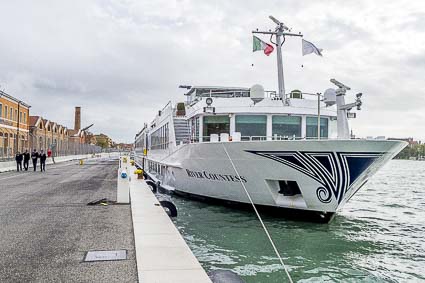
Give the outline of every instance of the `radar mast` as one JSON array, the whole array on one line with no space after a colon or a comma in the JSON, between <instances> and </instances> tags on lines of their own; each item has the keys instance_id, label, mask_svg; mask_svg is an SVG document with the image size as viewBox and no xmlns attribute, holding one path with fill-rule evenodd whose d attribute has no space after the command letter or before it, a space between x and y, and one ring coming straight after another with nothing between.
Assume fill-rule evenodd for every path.
<instances>
[{"instance_id":1,"label":"radar mast","mask_svg":"<svg viewBox=\"0 0 425 283\"><path fill-rule=\"evenodd\" d=\"M281 96L283 103L287 103L287 98L285 93L284 78L283 68L282 55L281 47L285 41L285 36L295 36L300 37L304 36L300 33L296 34L291 32L291 30L282 22L281 22L272 16L268 17L277 25L274 32L270 30L268 31L252 31L253 34L266 34L270 35L270 41L276 46L277 54L277 58L278 80L278 93L280 98ZM276 42L272 42L272 38L274 35L276 38Z\"/></svg>"}]
</instances>

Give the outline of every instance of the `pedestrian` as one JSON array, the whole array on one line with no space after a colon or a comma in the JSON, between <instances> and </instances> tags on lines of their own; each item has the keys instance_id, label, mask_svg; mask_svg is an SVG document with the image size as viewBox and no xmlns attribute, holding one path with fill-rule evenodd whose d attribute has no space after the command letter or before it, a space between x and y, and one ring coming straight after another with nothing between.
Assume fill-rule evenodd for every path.
<instances>
[{"instance_id":1,"label":"pedestrian","mask_svg":"<svg viewBox=\"0 0 425 283\"><path fill-rule=\"evenodd\" d=\"M45 170L45 165L47 157L46 152L45 154L43 150L42 149L39 155L40 161L40 172L46 171Z\"/></svg>"},{"instance_id":2,"label":"pedestrian","mask_svg":"<svg viewBox=\"0 0 425 283\"><path fill-rule=\"evenodd\" d=\"M22 161L23 157L21 153L18 151L16 154L15 158L17 165L17 169L18 173L20 171L22 171Z\"/></svg>"},{"instance_id":3,"label":"pedestrian","mask_svg":"<svg viewBox=\"0 0 425 283\"><path fill-rule=\"evenodd\" d=\"M24 155L23 153L24 167L25 171L28 171L30 156L30 152L29 154L28 150L25 150Z\"/></svg>"},{"instance_id":4,"label":"pedestrian","mask_svg":"<svg viewBox=\"0 0 425 283\"><path fill-rule=\"evenodd\" d=\"M39 156L38 151L37 153L36 149L33 149L33 152L31 153L31 157L33 165L34 171L36 171L37 164L37 160Z\"/></svg>"}]
</instances>

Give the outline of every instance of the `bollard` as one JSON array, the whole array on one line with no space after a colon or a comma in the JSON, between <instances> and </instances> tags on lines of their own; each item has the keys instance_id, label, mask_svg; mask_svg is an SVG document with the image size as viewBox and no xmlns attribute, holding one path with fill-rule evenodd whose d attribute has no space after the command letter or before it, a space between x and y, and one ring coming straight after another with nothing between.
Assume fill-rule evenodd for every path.
<instances>
[{"instance_id":1,"label":"bollard","mask_svg":"<svg viewBox=\"0 0 425 283\"><path fill-rule=\"evenodd\" d=\"M127 203L127 205L130 201L129 189L130 189L129 177L126 170L122 168L120 168L119 170L118 168L117 185L117 203Z\"/></svg>"},{"instance_id":2,"label":"bollard","mask_svg":"<svg viewBox=\"0 0 425 283\"><path fill-rule=\"evenodd\" d=\"M84 160L82 159L79 160L79 165L83 165L84 164Z\"/></svg>"}]
</instances>

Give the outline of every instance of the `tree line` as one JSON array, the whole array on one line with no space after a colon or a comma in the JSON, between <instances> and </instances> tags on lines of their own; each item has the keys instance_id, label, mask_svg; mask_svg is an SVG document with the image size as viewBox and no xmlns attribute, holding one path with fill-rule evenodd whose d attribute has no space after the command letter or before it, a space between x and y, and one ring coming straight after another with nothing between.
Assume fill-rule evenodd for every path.
<instances>
[{"instance_id":1,"label":"tree line","mask_svg":"<svg viewBox=\"0 0 425 283\"><path fill-rule=\"evenodd\" d=\"M411 158L417 159L421 159L425 158L425 144L415 144L413 145L409 145L402 150L395 158L396 159L413 159Z\"/></svg>"}]
</instances>

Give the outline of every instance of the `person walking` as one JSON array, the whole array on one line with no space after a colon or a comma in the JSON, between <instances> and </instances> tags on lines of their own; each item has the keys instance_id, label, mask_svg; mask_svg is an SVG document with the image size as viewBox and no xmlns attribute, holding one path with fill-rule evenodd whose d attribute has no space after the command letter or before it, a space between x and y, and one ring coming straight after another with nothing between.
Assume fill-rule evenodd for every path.
<instances>
[{"instance_id":1,"label":"person walking","mask_svg":"<svg viewBox=\"0 0 425 283\"><path fill-rule=\"evenodd\" d=\"M31 153L31 157L33 165L34 172L35 171L36 171L37 164L37 160L39 156L38 151L37 153L36 149L33 149L33 152Z\"/></svg>"},{"instance_id":2,"label":"person walking","mask_svg":"<svg viewBox=\"0 0 425 283\"><path fill-rule=\"evenodd\" d=\"M40 161L40 172L46 171L45 170L45 165L47 157L46 153L42 150L41 151L39 155Z\"/></svg>"},{"instance_id":3,"label":"person walking","mask_svg":"<svg viewBox=\"0 0 425 283\"><path fill-rule=\"evenodd\" d=\"M25 171L28 171L30 156L30 152L29 154L28 150L25 150L24 154L23 152L24 167Z\"/></svg>"},{"instance_id":4,"label":"person walking","mask_svg":"<svg viewBox=\"0 0 425 283\"><path fill-rule=\"evenodd\" d=\"M16 154L15 158L17 165L17 169L18 173L20 171L22 171L22 161L23 157L21 153L18 151Z\"/></svg>"}]
</instances>

